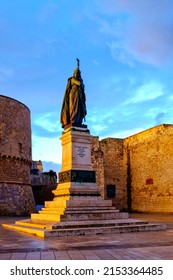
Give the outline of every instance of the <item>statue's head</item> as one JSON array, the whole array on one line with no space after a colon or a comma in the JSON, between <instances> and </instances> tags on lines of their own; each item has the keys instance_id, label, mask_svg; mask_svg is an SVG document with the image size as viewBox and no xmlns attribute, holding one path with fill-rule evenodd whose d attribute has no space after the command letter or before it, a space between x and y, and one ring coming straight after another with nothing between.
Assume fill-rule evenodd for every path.
<instances>
[{"instance_id":1,"label":"statue's head","mask_svg":"<svg viewBox=\"0 0 173 280\"><path fill-rule=\"evenodd\" d=\"M81 73L78 67L74 70L73 76L78 79L81 77Z\"/></svg>"}]
</instances>

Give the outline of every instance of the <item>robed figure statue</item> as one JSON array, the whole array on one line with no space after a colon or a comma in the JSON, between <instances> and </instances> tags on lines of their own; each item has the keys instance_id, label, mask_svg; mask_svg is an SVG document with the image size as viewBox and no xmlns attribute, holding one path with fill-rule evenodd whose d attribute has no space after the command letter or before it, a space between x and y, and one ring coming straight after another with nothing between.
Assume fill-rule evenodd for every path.
<instances>
[{"instance_id":1,"label":"robed figure statue","mask_svg":"<svg viewBox=\"0 0 173 280\"><path fill-rule=\"evenodd\" d=\"M86 108L86 104L85 89L82 78L81 77L81 73L79 69L79 59L77 59L77 67L74 72L72 77L69 78L67 84L63 100L61 112L61 116L60 120L63 128L67 128L71 126L82 126L83 118L84 120L87 113Z\"/></svg>"}]
</instances>

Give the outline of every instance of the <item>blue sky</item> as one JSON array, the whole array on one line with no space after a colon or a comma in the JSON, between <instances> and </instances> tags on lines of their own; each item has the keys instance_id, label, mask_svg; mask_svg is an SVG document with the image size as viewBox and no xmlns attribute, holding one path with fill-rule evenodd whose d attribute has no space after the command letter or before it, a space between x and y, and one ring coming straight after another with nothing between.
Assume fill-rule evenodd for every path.
<instances>
[{"instance_id":1,"label":"blue sky","mask_svg":"<svg viewBox=\"0 0 173 280\"><path fill-rule=\"evenodd\" d=\"M50 0L1 0L0 7L0 94L15 98L30 107L32 123L32 146L33 160L43 160L45 171L52 169L58 171L61 163L61 144L59 138L62 132L59 120L62 101L68 77L72 75L76 65L76 57L80 59L81 70L86 92L87 104L87 112L86 123L92 135L98 136L102 139L108 137L124 138L131 135L162 123L173 124L173 19L173 0Z\"/></svg>"}]
</instances>

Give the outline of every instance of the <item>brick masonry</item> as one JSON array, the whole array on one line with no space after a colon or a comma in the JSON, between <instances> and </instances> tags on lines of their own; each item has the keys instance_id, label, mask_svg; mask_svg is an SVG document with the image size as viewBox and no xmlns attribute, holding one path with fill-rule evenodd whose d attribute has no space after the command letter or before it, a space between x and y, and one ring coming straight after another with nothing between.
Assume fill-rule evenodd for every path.
<instances>
[{"instance_id":1,"label":"brick masonry","mask_svg":"<svg viewBox=\"0 0 173 280\"><path fill-rule=\"evenodd\" d=\"M173 213L173 131L173 125L169 125L163 124L124 139L107 138L100 141L98 137L93 137L92 148L92 162L96 172L96 177L97 183L102 187L102 195L107 199L107 185L115 185L116 189L116 193L115 198L112 198L114 204L121 210L126 209L130 211L156 213Z\"/></svg>"},{"instance_id":2,"label":"brick masonry","mask_svg":"<svg viewBox=\"0 0 173 280\"><path fill-rule=\"evenodd\" d=\"M0 95L0 215L24 215L29 214L35 210L35 203L30 183L31 152L31 136L30 113L29 109L23 104L18 101L8 97Z\"/></svg>"}]
</instances>

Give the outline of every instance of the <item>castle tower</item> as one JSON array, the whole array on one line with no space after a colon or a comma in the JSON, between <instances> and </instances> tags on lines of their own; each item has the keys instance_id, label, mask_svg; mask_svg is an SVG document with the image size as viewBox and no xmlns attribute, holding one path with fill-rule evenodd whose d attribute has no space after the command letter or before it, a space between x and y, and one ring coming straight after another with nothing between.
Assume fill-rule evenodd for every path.
<instances>
[{"instance_id":1,"label":"castle tower","mask_svg":"<svg viewBox=\"0 0 173 280\"><path fill-rule=\"evenodd\" d=\"M25 105L18 101L14 99L1 95L0 96L0 215L25 215L29 214L34 211L35 213L35 204L30 182L31 153L31 136L30 113L29 109Z\"/></svg>"}]
</instances>

